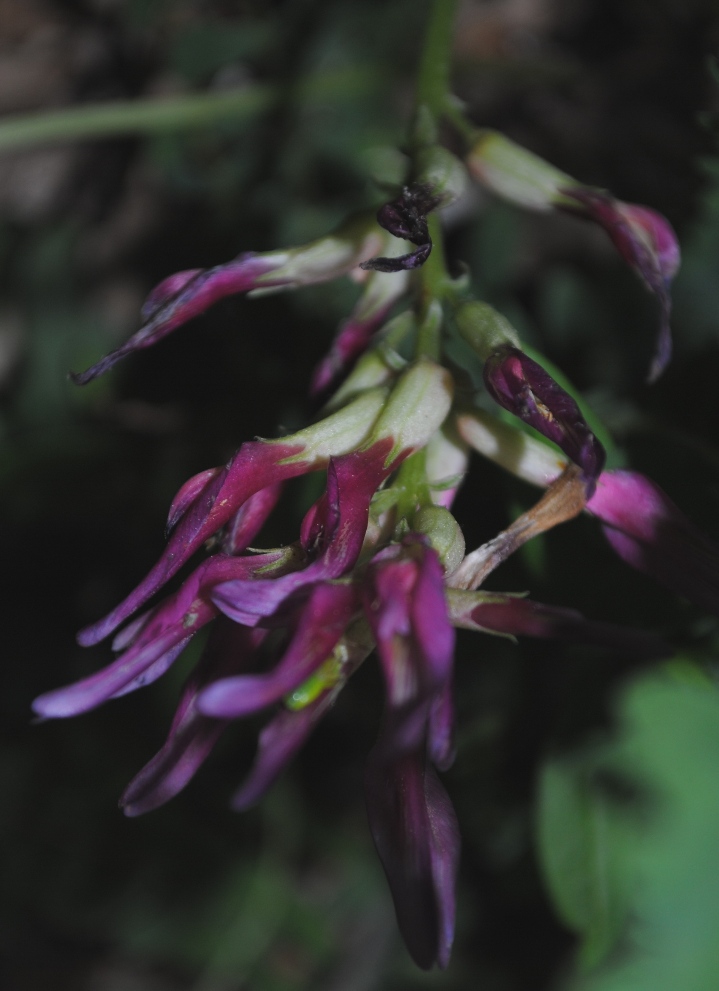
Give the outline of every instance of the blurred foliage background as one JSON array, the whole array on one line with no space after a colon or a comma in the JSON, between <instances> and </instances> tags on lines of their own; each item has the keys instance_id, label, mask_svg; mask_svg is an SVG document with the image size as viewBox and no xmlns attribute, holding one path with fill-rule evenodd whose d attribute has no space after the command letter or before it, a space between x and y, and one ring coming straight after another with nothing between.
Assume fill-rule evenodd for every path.
<instances>
[{"instance_id":1,"label":"blurred foliage background","mask_svg":"<svg viewBox=\"0 0 719 991\"><path fill-rule=\"evenodd\" d=\"M405 955L365 821L360 776L380 718L382 686L373 662L365 664L289 773L257 810L239 818L226 802L251 761L258 723L238 724L184 794L148 818L126 821L115 807L120 791L163 741L190 656L156 685L70 723L29 724L30 700L107 662L109 647L80 650L73 635L120 600L159 555L168 501L187 476L223 461L244 439L298 426L312 415L305 384L358 290L347 281L262 300L231 299L84 390L71 386L65 372L88 365L134 330L146 291L168 273L319 236L350 210L382 201L371 170L404 136L427 4L409 0L0 0L0 544L5 576L0 829L0 986L9 991L292 991L413 991L419 989L689 991L719 987L719 699L716 688L717 624L615 560L590 519L580 519L540 539L498 573L491 586L580 609L592 618L652 627L676 643L680 659L657 673L599 651L468 636L458 656L459 754L446 779L463 833L457 944L449 971L422 974ZM499 308L584 391L614 433L626 462L652 476L698 524L719 538L719 155L716 142L719 11L711 0L469 0L460 6L455 51L455 86L476 123L498 128L570 173L666 213L681 235L685 260L675 290L675 361L655 388L642 384L657 317L651 300L620 264L602 233L569 217L524 215L475 191L446 217L450 256L470 266L476 291ZM470 546L490 537L535 493L479 461L456 506ZM138 101L124 125L81 116L100 101ZM289 519L267 542L290 539L297 521ZM45 111L74 111L52 132ZM296 515L307 501L297 486Z\"/></svg>"}]
</instances>

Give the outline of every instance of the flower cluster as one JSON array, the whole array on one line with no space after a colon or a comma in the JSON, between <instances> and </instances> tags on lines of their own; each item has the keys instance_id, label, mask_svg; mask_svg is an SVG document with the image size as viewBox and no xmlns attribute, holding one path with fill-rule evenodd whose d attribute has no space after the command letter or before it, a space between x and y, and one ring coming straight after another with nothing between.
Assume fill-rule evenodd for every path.
<instances>
[{"instance_id":1,"label":"flower cluster","mask_svg":"<svg viewBox=\"0 0 719 991\"><path fill-rule=\"evenodd\" d=\"M322 394L344 377L316 423L290 436L245 442L226 465L204 471L183 485L169 509L167 549L145 578L108 616L78 634L81 645L93 645L114 633L115 662L87 678L39 697L33 707L42 718L73 717L161 677L201 628L212 624L200 662L184 688L166 743L127 787L121 803L127 815L139 815L164 803L188 784L230 721L261 711L268 713L252 769L233 799L234 808L246 809L266 791L333 703L355 670L376 649L386 688L384 719L376 745L368 756L365 783L369 824L392 891L400 929L412 956L421 967L447 966L452 943L460 830L440 776L454 761L453 663L455 627L502 635L548 637L593 643L635 657L662 657L668 649L658 637L585 619L572 610L543 605L521 596L481 590L487 575L526 541L586 510L600 521L612 547L628 563L716 612L719 605L719 549L691 525L656 485L633 472L604 471L605 452L574 399L527 353L508 321L444 273L431 282L422 267L432 253L432 212L453 199L464 167L443 149L436 149L379 215L354 218L336 233L301 248L241 256L223 266L174 274L153 290L143 311L145 324L126 344L74 379L86 383L131 352L151 345L228 293L297 287L347 274L365 282L360 299L316 372L311 389ZM492 189L528 207L568 209L602 223L621 254L660 298L663 323L653 375L668 361L668 283L678 264L678 248L666 220L646 208L629 206L576 182L495 134L482 133L467 155L469 171ZM451 504L468 466L470 447L546 490L536 505L487 543L468 552ZM290 478L323 471L325 491L305 515L297 540L284 548L251 549ZM455 380L464 373L444 357L444 341L458 332L483 363L485 390L470 401L465 380L455 399ZM211 540L211 550L177 589L147 609L152 598ZM516 418L516 426L486 411L491 399Z\"/></svg>"}]
</instances>

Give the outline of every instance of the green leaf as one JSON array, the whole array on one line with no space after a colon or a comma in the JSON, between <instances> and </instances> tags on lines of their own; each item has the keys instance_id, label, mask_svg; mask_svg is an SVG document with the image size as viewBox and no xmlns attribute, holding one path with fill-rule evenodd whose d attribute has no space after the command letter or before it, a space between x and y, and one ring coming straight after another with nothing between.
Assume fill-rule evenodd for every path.
<instances>
[{"instance_id":1,"label":"green leaf","mask_svg":"<svg viewBox=\"0 0 719 991\"><path fill-rule=\"evenodd\" d=\"M613 813L608 795L599 785L595 771L593 753L574 758L552 759L545 762L540 775L537 831L540 863L557 913L566 926L581 935L580 962L583 969L593 967L605 957L616 941L627 914L628 894L626 859L622 831Z\"/></svg>"},{"instance_id":2,"label":"green leaf","mask_svg":"<svg viewBox=\"0 0 719 991\"><path fill-rule=\"evenodd\" d=\"M620 732L616 743L595 749L594 772L631 783L637 797L630 803L609 802L606 809L610 824L608 859L628 879L620 953L609 956L603 967L589 974L577 975L568 984L569 991L714 991L719 985L719 736L719 693L709 681L690 674L688 662L637 681L626 690L618 706ZM568 786L560 779L560 786L550 779L551 819L545 809L544 844L549 844L552 858L550 885L561 890L563 911L568 909L575 924L581 920L576 906L588 907L575 893L582 888L576 880L572 888L561 874L561 809L575 824L578 819L570 798L562 797ZM574 862L582 872L592 868L575 858Z\"/></svg>"}]
</instances>

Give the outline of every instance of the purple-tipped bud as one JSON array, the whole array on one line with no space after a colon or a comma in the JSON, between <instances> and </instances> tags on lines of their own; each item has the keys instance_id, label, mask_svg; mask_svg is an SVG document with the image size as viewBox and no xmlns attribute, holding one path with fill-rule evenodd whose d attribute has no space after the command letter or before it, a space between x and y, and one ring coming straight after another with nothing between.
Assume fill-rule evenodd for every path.
<instances>
[{"instance_id":1,"label":"purple-tipped bud","mask_svg":"<svg viewBox=\"0 0 719 991\"><path fill-rule=\"evenodd\" d=\"M485 363L484 378L488 390L496 402L558 445L563 452L581 468L587 484L587 497L591 496L605 461L604 449L587 425L574 399L552 379L540 365L517 348L508 344L497 349Z\"/></svg>"},{"instance_id":2,"label":"purple-tipped bud","mask_svg":"<svg viewBox=\"0 0 719 991\"><path fill-rule=\"evenodd\" d=\"M580 205L580 211L601 225L606 231L620 255L635 271L660 301L660 327L656 350L649 374L650 383L659 377L671 358L671 336L669 323L671 310L670 284L680 265L680 251L676 235L670 224L661 214L647 207L620 202L605 192L584 187L562 189L562 195L571 199Z\"/></svg>"}]
</instances>

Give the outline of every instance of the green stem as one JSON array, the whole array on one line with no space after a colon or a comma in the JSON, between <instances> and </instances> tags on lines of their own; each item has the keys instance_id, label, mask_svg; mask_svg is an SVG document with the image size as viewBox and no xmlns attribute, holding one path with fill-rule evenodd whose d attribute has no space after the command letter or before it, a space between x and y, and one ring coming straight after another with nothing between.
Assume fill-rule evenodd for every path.
<instances>
[{"instance_id":1,"label":"green stem","mask_svg":"<svg viewBox=\"0 0 719 991\"><path fill-rule=\"evenodd\" d=\"M424 47L419 71L417 87L417 106L426 106L435 119L441 115L446 104L449 90L453 28L456 0L432 0L432 5L426 30Z\"/></svg>"},{"instance_id":2,"label":"green stem","mask_svg":"<svg viewBox=\"0 0 719 991\"><path fill-rule=\"evenodd\" d=\"M221 121L236 122L254 118L268 109L279 95L275 87L255 85L238 91L184 95L179 97L158 98L91 104L52 111L10 116L0 119L0 152L87 139L99 139L127 135L149 135L187 130ZM316 76L305 81L299 87L299 98L313 100L344 98L380 86L381 81L369 71L343 70Z\"/></svg>"}]
</instances>

